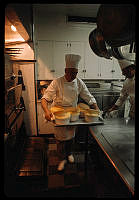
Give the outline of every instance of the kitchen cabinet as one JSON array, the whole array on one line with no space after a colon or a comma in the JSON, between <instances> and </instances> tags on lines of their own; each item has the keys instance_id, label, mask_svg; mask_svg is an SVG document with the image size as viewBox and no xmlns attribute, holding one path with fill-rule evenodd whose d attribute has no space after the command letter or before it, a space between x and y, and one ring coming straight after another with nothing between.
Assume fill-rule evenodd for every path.
<instances>
[{"instance_id":1,"label":"kitchen cabinet","mask_svg":"<svg viewBox=\"0 0 139 200\"><path fill-rule=\"evenodd\" d=\"M87 43L86 41L85 46L85 59L84 57L85 62L84 71L85 71L84 76L85 79L97 79L99 78L99 74L98 61L98 56L94 54L94 53L91 49L88 41Z\"/></svg>"},{"instance_id":2,"label":"kitchen cabinet","mask_svg":"<svg viewBox=\"0 0 139 200\"><path fill-rule=\"evenodd\" d=\"M51 80L54 78L56 78L62 75L64 75L65 63L65 54L74 53L72 54L77 54L81 56L81 59L79 65L79 70L78 75L80 78L84 78L84 70L83 72L84 64L84 44L83 42L69 41L54 41L39 40L36 44L36 50L37 66L36 70L37 76L37 80Z\"/></svg>"},{"instance_id":3,"label":"kitchen cabinet","mask_svg":"<svg viewBox=\"0 0 139 200\"><path fill-rule=\"evenodd\" d=\"M54 61L55 77L58 77L64 74L65 70L64 70L66 65L65 62L65 54L77 54L81 56L81 59L79 63L79 70L78 75L81 79L82 78L84 77L83 73L85 72L83 71L84 65L84 44L83 42L73 41L55 41L54 44L54 58L53 56Z\"/></svg>"},{"instance_id":4,"label":"kitchen cabinet","mask_svg":"<svg viewBox=\"0 0 139 200\"><path fill-rule=\"evenodd\" d=\"M116 59L112 57L112 61L111 59L101 58L103 57L98 57L98 77L101 79L121 79L123 78L121 70L118 62L117 59Z\"/></svg>"},{"instance_id":5,"label":"kitchen cabinet","mask_svg":"<svg viewBox=\"0 0 139 200\"><path fill-rule=\"evenodd\" d=\"M100 79L111 79L112 78L112 74L113 60L108 59L100 57L98 59L98 67L99 71L98 76Z\"/></svg>"},{"instance_id":6,"label":"kitchen cabinet","mask_svg":"<svg viewBox=\"0 0 139 200\"><path fill-rule=\"evenodd\" d=\"M84 79L119 79L123 78L121 70L117 59L113 58L112 59L112 60L97 56L91 49L89 43L90 42L85 42L85 46L84 63Z\"/></svg>"},{"instance_id":7,"label":"kitchen cabinet","mask_svg":"<svg viewBox=\"0 0 139 200\"><path fill-rule=\"evenodd\" d=\"M113 79L117 79L122 78L120 79L125 79L125 76L122 75L122 71L120 67L119 63L117 59L113 58L113 63L112 76Z\"/></svg>"},{"instance_id":8,"label":"kitchen cabinet","mask_svg":"<svg viewBox=\"0 0 139 200\"><path fill-rule=\"evenodd\" d=\"M89 45L89 42L73 41L66 41L42 40L38 40L36 43L36 55L37 61L36 68L37 80L52 80L55 78L59 77L64 74L65 64L65 54L74 53L72 54L77 54L81 56L81 61L80 59L79 66L78 77L82 79L119 79L123 78L121 70L118 62L116 58L112 58L112 60L103 58L96 55L94 53L91 49Z\"/></svg>"},{"instance_id":9,"label":"kitchen cabinet","mask_svg":"<svg viewBox=\"0 0 139 200\"><path fill-rule=\"evenodd\" d=\"M38 123L38 134L52 134L53 132L53 126L52 122L49 122L45 120L44 115L43 117L44 112L41 106L41 102L37 102L37 109Z\"/></svg>"}]
</instances>

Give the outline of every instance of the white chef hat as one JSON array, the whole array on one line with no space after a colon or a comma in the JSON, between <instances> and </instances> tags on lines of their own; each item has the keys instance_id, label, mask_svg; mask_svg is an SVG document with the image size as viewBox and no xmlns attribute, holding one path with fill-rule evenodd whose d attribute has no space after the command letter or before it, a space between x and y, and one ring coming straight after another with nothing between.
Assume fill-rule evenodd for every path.
<instances>
[{"instance_id":1,"label":"white chef hat","mask_svg":"<svg viewBox=\"0 0 139 200\"><path fill-rule=\"evenodd\" d=\"M81 58L81 56L80 55L70 54L66 54L65 56L66 68L74 68L78 69L78 64Z\"/></svg>"},{"instance_id":2,"label":"white chef hat","mask_svg":"<svg viewBox=\"0 0 139 200\"><path fill-rule=\"evenodd\" d=\"M122 70L132 64L133 64L133 63L124 59L122 60L118 60L121 70Z\"/></svg>"}]
</instances>

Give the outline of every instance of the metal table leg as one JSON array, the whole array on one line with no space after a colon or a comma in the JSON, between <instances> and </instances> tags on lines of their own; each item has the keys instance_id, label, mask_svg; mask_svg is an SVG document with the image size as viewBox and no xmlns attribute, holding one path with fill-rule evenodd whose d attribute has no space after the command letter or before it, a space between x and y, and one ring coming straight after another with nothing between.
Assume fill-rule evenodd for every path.
<instances>
[{"instance_id":1,"label":"metal table leg","mask_svg":"<svg viewBox=\"0 0 139 200\"><path fill-rule=\"evenodd\" d=\"M85 178L87 181L88 173L87 169L88 161L87 163L88 159L88 141L89 131L89 127L87 127L87 130L85 140L85 160L84 167L85 171L83 172L85 172L84 176L85 174Z\"/></svg>"}]
</instances>

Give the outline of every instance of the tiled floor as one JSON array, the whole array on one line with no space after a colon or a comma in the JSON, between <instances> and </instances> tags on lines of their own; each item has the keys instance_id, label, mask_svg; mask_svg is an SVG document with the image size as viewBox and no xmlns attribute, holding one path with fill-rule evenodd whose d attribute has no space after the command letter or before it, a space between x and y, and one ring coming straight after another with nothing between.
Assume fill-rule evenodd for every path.
<instances>
[{"instance_id":1,"label":"tiled floor","mask_svg":"<svg viewBox=\"0 0 139 200\"><path fill-rule=\"evenodd\" d=\"M77 151L73 153L75 160L75 162L71 164L72 163L67 163L63 172L59 172L57 171L57 167L60 161L57 155L57 147L56 142L54 138L50 138L49 140L48 149L48 163L47 167L48 183L48 188L68 188L80 186L83 183L84 179L84 152L77 152Z\"/></svg>"},{"instance_id":2,"label":"tiled floor","mask_svg":"<svg viewBox=\"0 0 139 200\"><path fill-rule=\"evenodd\" d=\"M73 154L75 159L75 163L67 163L63 172L58 172L57 168L59 161L57 154L57 147L56 142L54 137L30 137L26 138L24 152L18 160L17 170L16 168L17 175L12 177L10 176L7 181L6 195L12 197L16 196L21 197L95 197L99 198L103 197L125 197L126 192L122 188L122 186L117 176L113 176L114 172L109 167L107 168L103 161L104 157L101 153L99 159L99 148L93 144L90 145L88 153L87 171L87 177L85 171L85 145L80 143L75 142L73 146ZM103 162L99 162L100 159Z\"/></svg>"}]
</instances>

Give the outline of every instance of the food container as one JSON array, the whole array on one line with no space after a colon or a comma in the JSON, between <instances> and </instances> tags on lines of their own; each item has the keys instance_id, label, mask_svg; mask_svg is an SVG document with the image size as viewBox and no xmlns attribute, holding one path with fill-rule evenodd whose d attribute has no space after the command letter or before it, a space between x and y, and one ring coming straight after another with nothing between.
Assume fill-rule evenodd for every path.
<instances>
[{"instance_id":1,"label":"food container","mask_svg":"<svg viewBox=\"0 0 139 200\"><path fill-rule=\"evenodd\" d=\"M93 122L98 121L99 113L99 111L97 110L92 109L88 109L85 113L84 111L84 117L86 122Z\"/></svg>"},{"instance_id":2,"label":"food container","mask_svg":"<svg viewBox=\"0 0 139 200\"><path fill-rule=\"evenodd\" d=\"M78 121L79 120L80 110L78 107L69 107L65 108L64 106L64 110L67 112L70 112L71 116L70 120L71 122Z\"/></svg>"},{"instance_id":3,"label":"food container","mask_svg":"<svg viewBox=\"0 0 139 200\"><path fill-rule=\"evenodd\" d=\"M70 122L70 118L71 116L70 112L66 112L62 111L64 112L61 111L59 112L55 112L54 115L55 119L55 123L59 125L65 125L69 123Z\"/></svg>"},{"instance_id":4,"label":"food container","mask_svg":"<svg viewBox=\"0 0 139 200\"><path fill-rule=\"evenodd\" d=\"M80 112L76 111L72 112L70 112L71 114L71 116L70 121L72 122L80 120L79 119Z\"/></svg>"},{"instance_id":5,"label":"food container","mask_svg":"<svg viewBox=\"0 0 139 200\"><path fill-rule=\"evenodd\" d=\"M77 107L80 109L80 118L84 118L84 113L89 109L90 109L88 105L83 103L79 103Z\"/></svg>"}]
</instances>

